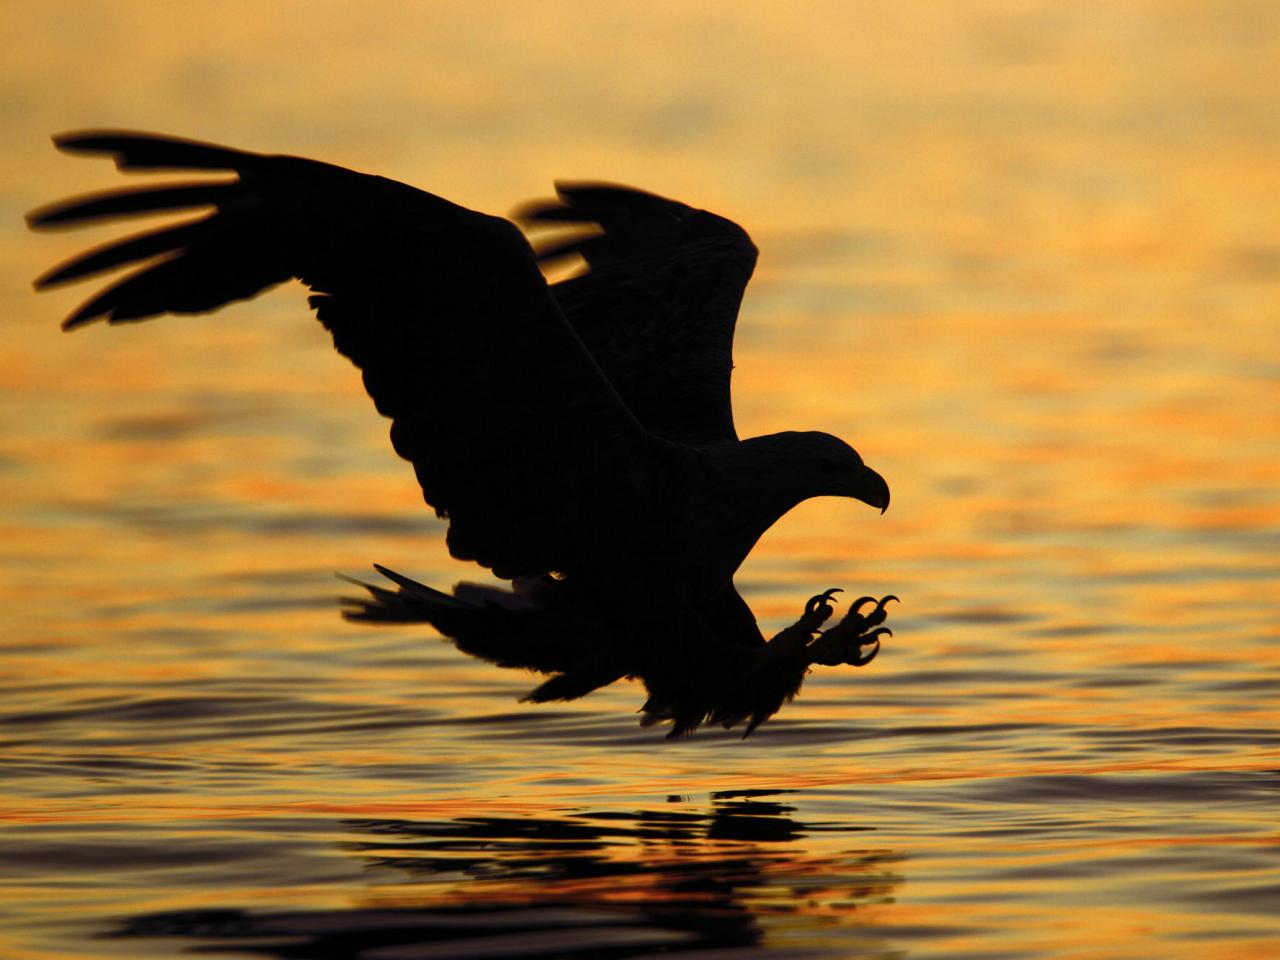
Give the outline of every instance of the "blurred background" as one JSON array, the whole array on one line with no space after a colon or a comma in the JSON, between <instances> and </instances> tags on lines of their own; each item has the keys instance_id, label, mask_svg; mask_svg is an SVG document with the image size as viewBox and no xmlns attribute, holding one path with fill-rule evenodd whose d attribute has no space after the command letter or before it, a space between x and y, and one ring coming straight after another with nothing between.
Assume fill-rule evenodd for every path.
<instances>
[{"instance_id":1,"label":"blurred background","mask_svg":"<svg viewBox=\"0 0 1280 960\"><path fill-rule=\"evenodd\" d=\"M0 355L0 818L0 948L11 957L167 956L194 943L304 956L463 955L496 955L565 955L607 942L612 956L716 949L794 956L1270 958L1280 946L1276 919L1280 644L1280 7L1268 2L664 3L366 3L0 4L7 53L0 71L0 304L7 334ZM396 178L493 214L550 191L554 178L619 180L715 211L744 225L762 251L739 325L733 395L741 435L814 427L842 435L891 482L894 505L883 518L853 502L811 501L782 520L744 567L738 583L767 630L792 622L807 597L827 587L899 595L894 638L869 668L816 675L796 702L744 744L715 730L674 745L634 726L642 690L624 683L579 703L540 709L514 703L534 680L469 661L427 631L363 629L337 619L335 570L360 576L374 560L440 586L479 572L455 561L359 383L291 286L215 315L61 334L57 325L91 287L34 296L31 277L121 228L30 235L21 215L43 202L122 183L108 163L54 153L49 134L88 126L149 130L316 158Z\"/></svg>"}]
</instances>

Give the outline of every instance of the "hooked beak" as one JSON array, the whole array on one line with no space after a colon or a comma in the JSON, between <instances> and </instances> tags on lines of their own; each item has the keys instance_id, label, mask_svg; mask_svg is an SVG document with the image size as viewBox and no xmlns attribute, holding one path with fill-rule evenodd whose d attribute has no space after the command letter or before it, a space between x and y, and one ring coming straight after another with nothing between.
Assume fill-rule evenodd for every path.
<instances>
[{"instance_id":1,"label":"hooked beak","mask_svg":"<svg viewBox=\"0 0 1280 960\"><path fill-rule=\"evenodd\" d=\"M883 477L869 467L862 464L854 481L853 497L871 506L879 508L882 514L886 511L890 502L890 491L887 483Z\"/></svg>"}]
</instances>

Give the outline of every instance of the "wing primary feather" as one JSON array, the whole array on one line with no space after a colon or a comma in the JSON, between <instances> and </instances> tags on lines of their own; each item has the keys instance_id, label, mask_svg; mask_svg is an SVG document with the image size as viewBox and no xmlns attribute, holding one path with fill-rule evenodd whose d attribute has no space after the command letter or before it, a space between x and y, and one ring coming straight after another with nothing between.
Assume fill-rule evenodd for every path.
<instances>
[{"instance_id":1,"label":"wing primary feather","mask_svg":"<svg viewBox=\"0 0 1280 960\"><path fill-rule=\"evenodd\" d=\"M514 215L517 220L530 223L577 223L598 222L607 227L612 226L615 219L630 220L639 215L650 221L657 219L672 221L682 220L698 212L688 205L645 191L610 183L555 181L557 199L530 201L518 207Z\"/></svg>"},{"instance_id":2,"label":"wing primary feather","mask_svg":"<svg viewBox=\"0 0 1280 960\"><path fill-rule=\"evenodd\" d=\"M55 135L52 141L60 151L76 154L113 154L118 169L206 169L243 170L252 168L267 158L262 155L232 149L198 141L161 135L108 130L92 130Z\"/></svg>"},{"instance_id":3,"label":"wing primary feather","mask_svg":"<svg viewBox=\"0 0 1280 960\"><path fill-rule=\"evenodd\" d=\"M32 224L49 225L208 204L216 210L83 253L39 277L42 288L122 267L63 323L68 330L102 319L113 324L165 314L206 313L296 276L313 292L312 303L339 350L357 365L377 409L392 418L392 447L412 463L427 502L451 522L447 543L455 556L475 559L503 578L586 568L617 540L644 539L629 508L618 507L602 515L600 504L645 504L647 469L657 450L566 319L517 226L388 179L296 157L249 153L190 140L96 129L56 137L57 146L70 153L112 156L123 169L183 168L239 173L239 180L169 184L150 190L84 196L33 212Z\"/></svg>"},{"instance_id":4,"label":"wing primary feather","mask_svg":"<svg viewBox=\"0 0 1280 960\"><path fill-rule=\"evenodd\" d=\"M606 183L556 181L556 198L535 200L519 207L514 216L532 231L534 253L541 267L553 269L579 256L587 269L559 279L551 288L560 307L629 408L649 430L667 439L698 443L735 441L730 393L733 333L740 302L756 261L756 248L744 230L728 219L652 193Z\"/></svg>"},{"instance_id":5,"label":"wing primary feather","mask_svg":"<svg viewBox=\"0 0 1280 960\"><path fill-rule=\"evenodd\" d=\"M584 255L584 259L591 260L588 254L596 252L604 245L600 242L593 243L592 240L603 240L602 234L597 233L583 235L575 234L571 237L536 243L534 247L536 257L539 263L547 263L576 254Z\"/></svg>"},{"instance_id":6,"label":"wing primary feather","mask_svg":"<svg viewBox=\"0 0 1280 960\"><path fill-rule=\"evenodd\" d=\"M74 329L101 317L112 323L142 320L165 313L191 314L212 311L229 302L251 297L261 290L289 278L288 269L255 258L253 248L242 240L239 249L235 245L238 237L230 235L217 239L221 254L210 257L206 248L200 256L191 256L187 250L179 250L128 275L81 306L63 322L63 330ZM247 255L227 269L227 259L238 253Z\"/></svg>"},{"instance_id":7,"label":"wing primary feather","mask_svg":"<svg viewBox=\"0 0 1280 960\"><path fill-rule=\"evenodd\" d=\"M121 242L100 246L59 265L37 278L34 282L35 289L44 289L164 253L177 251L205 227L209 218L198 220L128 238Z\"/></svg>"},{"instance_id":8,"label":"wing primary feather","mask_svg":"<svg viewBox=\"0 0 1280 960\"><path fill-rule=\"evenodd\" d=\"M86 222L209 205L216 205L229 199L238 186L237 180L224 182L175 184L165 187L106 191L82 196L41 207L27 214L26 221L32 229L45 229L66 225L79 225Z\"/></svg>"},{"instance_id":9,"label":"wing primary feather","mask_svg":"<svg viewBox=\"0 0 1280 960\"><path fill-rule=\"evenodd\" d=\"M145 316L163 312L167 307L159 305L147 314L138 315L136 298L154 290L156 279L163 279L161 268L170 265L179 254L175 254L173 258L132 273L85 302L63 321L61 329L69 331L102 318L110 322L126 319L117 312L123 310L125 304L134 303L133 315L128 319L141 319Z\"/></svg>"}]
</instances>

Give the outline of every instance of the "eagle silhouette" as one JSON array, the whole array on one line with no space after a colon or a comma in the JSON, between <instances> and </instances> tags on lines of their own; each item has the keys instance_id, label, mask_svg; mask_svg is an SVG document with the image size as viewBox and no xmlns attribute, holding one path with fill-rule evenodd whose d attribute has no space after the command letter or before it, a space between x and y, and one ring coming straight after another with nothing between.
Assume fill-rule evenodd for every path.
<instances>
[{"instance_id":1,"label":"eagle silhouette","mask_svg":"<svg viewBox=\"0 0 1280 960\"><path fill-rule=\"evenodd\" d=\"M731 409L732 340L739 305L757 253L746 232L727 219L643 191L601 183L557 183L557 198L524 205L514 218L529 229L560 228L535 249L514 222L474 211L398 182L303 158L249 152L168 136L118 131L84 131L53 138L67 153L111 155L120 170L189 170L222 173L223 177L96 193L40 208L27 216L32 228L45 228L168 211L205 211L195 218L98 247L50 270L34 282L39 290L131 265L141 265L73 311L63 328L213 311L295 277L312 291L309 302L339 351L356 365L379 412L390 419L393 449L413 465L426 502L448 521L448 551L513 582L511 590L465 583L446 594L379 566L389 583L345 601L348 618L381 622L429 622L470 655L550 675L526 700L574 699L622 677L640 678L649 692L641 722L670 722L672 737L711 721L751 731L797 693L811 665L867 664L878 652L888 598L861 597L837 625L820 630L833 613L834 588L809 599L796 623L766 641L732 578L761 535L790 508L811 497L835 494L887 509L890 488L848 444L826 433L793 431L739 440ZM540 267L577 255L586 272L550 285Z\"/></svg>"}]
</instances>

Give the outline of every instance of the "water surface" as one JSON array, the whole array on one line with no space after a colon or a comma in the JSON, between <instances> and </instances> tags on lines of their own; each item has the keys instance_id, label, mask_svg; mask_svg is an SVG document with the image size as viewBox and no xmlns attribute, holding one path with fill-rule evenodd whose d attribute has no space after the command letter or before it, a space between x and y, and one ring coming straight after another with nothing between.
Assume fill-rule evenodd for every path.
<instances>
[{"instance_id":1,"label":"water surface","mask_svg":"<svg viewBox=\"0 0 1280 960\"><path fill-rule=\"evenodd\" d=\"M25 38L2 71L5 145L0 433L0 763L0 954L25 960L179 955L298 957L723 956L984 958L1266 958L1280 953L1280 336L1280 119L1275 100L1280 24L1270 4L982 4L812 5L803 15L764 3L705 13L667 4L450 9L416 5L6 6L6 35ZM554 176L628 181L714 209L747 225L763 252L741 324L734 388L740 432L819 427L848 438L894 487L887 515L836 500L807 503L767 535L738 580L765 627L780 629L822 588L901 596L892 640L869 668L814 674L798 700L746 741L714 729L672 744L636 724L641 690L622 683L576 704L530 707L516 701L536 680L467 660L427 630L356 627L337 618L335 570L360 576L374 560L440 585L479 574L454 560L358 383L290 288L215 316L58 334L75 293L33 297L27 279L87 242L83 234L25 235L19 214L58 195L112 184L110 166L53 155L46 135L85 124L151 128L314 156L398 177L494 213L547 190Z\"/></svg>"}]
</instances>

